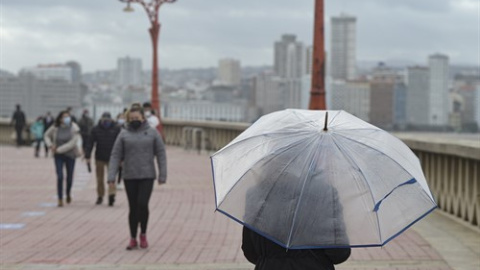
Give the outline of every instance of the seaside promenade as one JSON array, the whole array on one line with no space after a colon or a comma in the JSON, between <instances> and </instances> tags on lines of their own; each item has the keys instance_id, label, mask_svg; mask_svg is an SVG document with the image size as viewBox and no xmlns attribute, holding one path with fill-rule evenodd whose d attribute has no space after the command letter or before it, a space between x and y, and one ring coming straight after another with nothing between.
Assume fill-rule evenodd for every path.
<instances>
[{"instance_id":1,"label":"seaside promenade","mask_svg":"<svg viewBox=\"0 0 480 270\"><path fill-rule=\"evenodd\" d=\"M78 158L76 162L72 204L60 208L56 207L56 182L52 158L33 158L33 148L18 148L11 146L0 146L0 269L88 270L92 269L171 270L178 269L221 270L254 269L253 265L247 262L241 250L241 226L215 210L209 155L186 151L178 147L167 146L168 168L168 183L163 186L155 186L150 203L150 218L148 232L150 247L145 250L124 250L129 238L127 221L128 207L124 190L118 190L116 206L96 205L96 182L93 174L88 173L85 163ZM345 263L336 268L346 270L480 270L480 233L459 223L437 211L418 223L382 248L354 249L351 258Z\"/></svg>"}]
</instances>

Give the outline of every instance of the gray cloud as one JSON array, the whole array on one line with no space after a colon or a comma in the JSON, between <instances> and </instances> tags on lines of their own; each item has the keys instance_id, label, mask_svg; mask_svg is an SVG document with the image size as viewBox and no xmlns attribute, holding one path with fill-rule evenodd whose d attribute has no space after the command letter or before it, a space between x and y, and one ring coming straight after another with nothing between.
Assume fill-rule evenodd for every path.
<instances>
[{"instance_id":1,"label":"gray cloud","mask_svg":"<svg viewBox=\"0 0 480 270\"><path fill-rule=\"evenodd\" d=\"M143 58L145 68L150 68L151 45L147 30L149 23L140 5L133 5L136 11L128 14L122 12L124 5L118 1L79 0L2 0L0 4L1 55L0 68L15 71L22 67L35 65L39 63L64 62L73 59L79 61L87 71L114 68L118 57L126 55ZM244 0L240 1L226 0L179 0L174 4L166 4L161 8L160 67L167 68L214 66L221 57L234 57L240 59L244 65L273 64L273 43L284 33L293 33L307 45L311 43L313 30L313 0L294 1L290 0ZM450 55L452 62L478 64L479 4L478 0L361 0L326 0L327 50L329 31L329 17L344 12L357 17L357 59L362 60L387 61L391 59L414 61L423 64L430 53L441 52Z\"/></svg>"}]
</instances>

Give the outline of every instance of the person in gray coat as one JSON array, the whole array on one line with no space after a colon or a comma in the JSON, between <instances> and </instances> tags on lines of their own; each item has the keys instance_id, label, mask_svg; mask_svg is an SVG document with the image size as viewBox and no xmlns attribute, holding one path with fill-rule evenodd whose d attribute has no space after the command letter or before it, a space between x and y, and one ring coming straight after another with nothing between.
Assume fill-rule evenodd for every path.
<instances>
[{"instance_id":1,"label":"person in gray coat","mask_svg":"<svg viewBox=\"0 0 480 270\"><path fill-rule=\"evenodd\" d=\"M143 108L139 104L135 104L126 112L127 120L126 128L121 131L116 140L111 154L109 163L108 182L111 185L115 185L115 179L120 164L123 160L123 174L124 184L129 204L129 225L131 238L126 250L130 250L138 247L137 236L138 225L141 229L140 240L140 248L148 248L148 243L146 237L147 226L149 214L148 203L152 192L155 178L159 184L166 184L167 171L165 147L162 138L154 128L150 127L144 116ZM155 166L155 159L156 157L159 174L157 178Z\"/></svg>"}]
</instances>

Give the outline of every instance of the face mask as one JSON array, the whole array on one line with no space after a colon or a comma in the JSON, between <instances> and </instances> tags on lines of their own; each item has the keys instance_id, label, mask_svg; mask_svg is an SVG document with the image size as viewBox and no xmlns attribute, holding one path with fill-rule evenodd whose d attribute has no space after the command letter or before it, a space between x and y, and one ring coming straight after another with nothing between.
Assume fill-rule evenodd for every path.
<instances>
[{"instance_id":1,"label":"face mask","mask_svg":"<svg viewBox=\"0 0 480 270\"><path fill-rule=\"evenodd\" d=\"M63 119L63 123L66 125L70 125L71 121L71 118L70 117L66 117Z\"/></svg>"},{"instance_id":2,"label":"face mask","mask_svg":"<svg viewBox=\"0 0 480 270\"><path fill-rule=\"evenodd\" d=\"M106 120L102 122L103 127L105 128L109 128L112 124L113 123L109 120Z\"/></svg>"},{"instance_id":3,"label":"face mask","mask_svg":"<svg viewBox=\"0 0 480 270\"><path fill-rule=\"evenodd\" d=\"M141 125L143 123L139 120L135 120L131 121L129 125L134 129L138 129Z\"/></svg>"},{"instance_id":4,"label":"face mask","mask_svg":"<svg viewBox=\"0 0 480 270\"><path fill-rule=\"evenodd\" d=\"M125 120L123 119L118 119L117 122L119 125L123 125L125 122Z\"/></svg>"},{"instance_id":5,"label":"face mask","mask_svg":"<svg viewBox=\"0 0 480 270\"><path fill-rule=\"evenodd\" d=\"M145 116L148 117L152 115L150 111L145 111Z\"/></svg>"}]
</instances>

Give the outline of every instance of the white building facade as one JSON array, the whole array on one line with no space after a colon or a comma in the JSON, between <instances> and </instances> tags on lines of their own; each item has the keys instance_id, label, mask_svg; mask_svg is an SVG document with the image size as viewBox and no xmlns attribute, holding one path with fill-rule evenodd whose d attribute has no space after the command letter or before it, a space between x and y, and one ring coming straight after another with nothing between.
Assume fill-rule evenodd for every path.
<instances>
[{"instance_id":1,"label":"white building facade","mask_svg":"<svg viewBox=\"0 0 480 270\"><path fill-rule=\"evenodd\" d=\"M80 109L82 105L82 92L86 92L82 85L77 83L71 83L64 80L52 79L49 80L39 79L31 74L23 74L18 77L9 78L0 80L0 114L3 117L10 117L16 104L20 104L28 119L31 120L50 111L53 115L70 106L75 111Z\"/></svg>"},{"instance_id":2,"label":"white building facade","mask_svg":"<svg viewBox=\"0 0 480 270\"><path fill-rule=\"evenodd\" d=\"M331 18L331 34L330 65L330 71L329 73L333 80L352 80L356 78L356 18L342 13L340 16Z\"/></svg>"},{"instance_id":3,"label":"white building facade","mask_svg":"<svg viewBox=\"0 0 480 270\"><path fill-rule=\"evenodd\" d=\"M286 34L282 36L281 41L277 41L274 45L274 70L277 75L282 78L293 79L297 79L302 77L305 73L306 68L305 59L305 49L303 43L296 41L296 35Z\"/></svg>"},{"instance_id":4,"label":"white building facade","mask_svg":"<svg viewBox=\"0 0 480 270\"><path fill-rule=\"evenodd\" d=\"M240 85L241 79L241 64L239 60L232 59L226 58L228 59L223 59L219 60L218 69L218 78L221 84L231 86L236 86Z\"/></svg>"},{"instance_id":5,"label":"white building facade","mask_svg":"<svg viewBox=\"0 0 480 270\"><path fill-rule=\"evenodd\" d=\"M429 97L428 101L429 103L428 124L434 126L444 126L448 124L449 120L449 59L447 55L435 54L430 56L428 60L429 66Z\"/></svg>"},{"instance_id":6,"label":"white building facade","mask_svg":"<svg viewBox=\"0 0 480 270\"><path fill-rule=\"evenodd\" d=\"M117 81L118 85L127 86L138 86L142 84L143 71L142 68L142 60L138 58L132 58L127 56L123 58L119 58L117 62Z\"/></svg>"},{"instance_id":7,"label":"white building facade","mask_svg":"<svg viewBox=\"0 0 480 270\"><path fill-rule=\"evenodd\" d=\"M406 82L407 86L406 101L406 120L407 124L418 125L429 125L429 91L430 87L429 85L430 81L429 79L430 73L429 68L418 66L413 67L407 67L407 76Z\"/></svg>"},{"instance_id":8,"label":"white building facade","mask_svg":"<svg viewBox=\"0 0 480 270\"><path fill-rule=\"evenodd\" d=\"M189 120L214 121L241 122L248 122L247 117L248 108L247 107L247 103L220 103L205 101L169 101L162 104L163 113L162 117L170 119Z\"/></svg>"},{"instance_id":9,"label":"white building facade","mask_svg":"<svg viewBox=\"0 0 480 270\"><path fill-rule=\"evenodd\" d=\"M367 81L335 81L331 83L331 103L329 109L336 110L344 110L351 114L356 116L361 119L365 121L370 121L369 117L370 111L371 92L370 83Z\"/></svg>"},{"instance_id":10,"label":"white building facade","mask_svg":"<svg viewBox=\"0 0 480 270\"><path fill-rule=\"evenodd\" d=\"M72 67L62 64L47 64L45 65L39 65L35 67L28 67L21 70L19 74L31 74L36 78L40 80L62 80L71 83L73 79L72 74Z\"/></svg>"}]
</instances>

